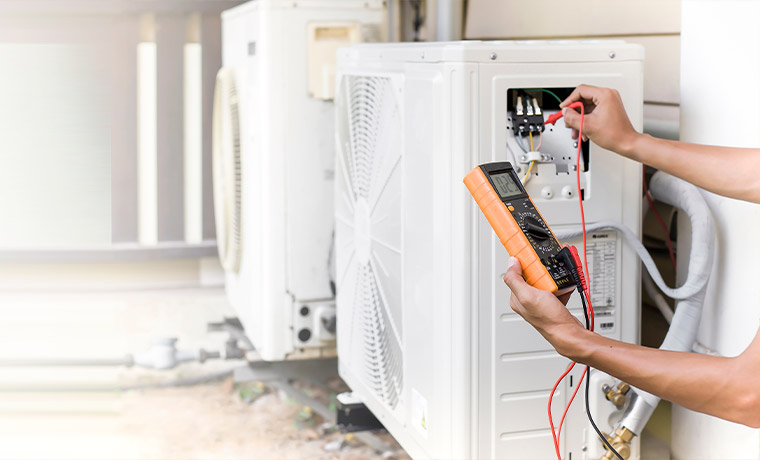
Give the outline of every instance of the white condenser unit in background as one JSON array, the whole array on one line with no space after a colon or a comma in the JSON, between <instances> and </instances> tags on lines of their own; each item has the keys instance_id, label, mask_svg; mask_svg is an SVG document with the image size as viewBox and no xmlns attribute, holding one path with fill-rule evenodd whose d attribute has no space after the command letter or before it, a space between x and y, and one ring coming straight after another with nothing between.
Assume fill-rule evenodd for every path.
<instances>
[{"instance_id":1,"label":"white condenser unit in background","mask_svg":"<svg viewBox=\"0 0 760 460\"><path fill-rule=\"evenodd\" d=\"M546 413L549 390L568 364L534 329L509 309L509 292L502 280L509 256L463 184L463 177L477 164L509 160L523 177L531 169L525 188L554 231L578 227L580 220L575 171L576 145L563 121L535 136L532 150L529 137L518 138L520 119L514 118L517 100L538 105L545 116L558 110L559 101L580 83L617 88L636 128L642 128L642 48L619 41L589 42L477 42L359 45L338 52L336 195L336 258L339 374L414 458L551 459L555 454ZM589 235L588 250L597 329L601 334L634 343L639 340L639 260L615 232L599 232ZM606 220L625 225L640 236L641 195L641 165L589 143L582 146L581 183L588 224ZM586 419L581 391L563 427L560 447L564 459L598 458L605 451ZM582 373L578 365L557 391L553 407L557 422ZM612 407L597 424L607 432L621 412ZM575 293L567 308L582 321L580 298ZM609 404L599 388L590 391L596 408ZM634 441L632 458L638 458L638 446ZM580 240L566 241L583 249ZM542 152L537 158L526 152L533 150Z\"/></svg>"},{"instance_id":2,"label":"white condenser unit in background","mask_svg":"<svg viewBox=\"0 0 760 460\"><path fill-rule=\"evenodd\" d=\"M254 0L223 13L223 66L217 77L214 110L213 166L215 207L219 253L226 272L226 287L229 299L257 351L264 360L334 354L335 342L334 284L330 272L333 228L334 148L334 102L336 48L360 42L382 40L385 20L383 0Z\"/></svg>"}]
</instances>

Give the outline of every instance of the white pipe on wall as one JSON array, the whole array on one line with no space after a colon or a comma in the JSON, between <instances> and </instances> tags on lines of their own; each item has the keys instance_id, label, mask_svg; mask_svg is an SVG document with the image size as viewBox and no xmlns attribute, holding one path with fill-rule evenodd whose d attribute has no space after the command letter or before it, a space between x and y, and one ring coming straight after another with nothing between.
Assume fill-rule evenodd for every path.
<instances>
[{"instance_id":1,"label":"white pipe on wall","mask_svg":"<svg viewBox=\"0 0 760 460\"><path fill-rule=\"evenodd\" d=\"M436 19L436 41L452 41L461 40L463 36L464 0L437 0Z\"/></svg>"}]
</instances>

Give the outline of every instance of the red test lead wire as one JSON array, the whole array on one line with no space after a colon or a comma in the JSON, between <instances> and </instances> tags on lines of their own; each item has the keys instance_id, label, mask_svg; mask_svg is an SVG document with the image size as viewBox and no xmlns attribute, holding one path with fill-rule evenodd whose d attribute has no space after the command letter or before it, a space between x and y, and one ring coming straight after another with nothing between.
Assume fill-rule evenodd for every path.
<instances>
[{"instance_id":1,"label":"red test lead wire","mask_svg":"<svg viewBox=\"0 0 760 460\"><path fill-rule=\"evenodd\" d=\"M589 330L594 331L594 314L591 302L591 295L589 284L590 279L588 270L587 251L587 237L581 185L580 180L580 160L582 152L583 123L585 115L585 109L581 101L568 105L567 109L580 109L581 115L579 130L577 155L576 170L576 176L577 190L581 215L581 220L583 236L584 256L584 263L580 264L580 258L575 248L571 246L571 252L574 260L579 269L579 274L581 278L582 288L588 303ZM547 409L556 453L558 460L562 460L559 447L559 442L563 423L567 413L586 375L585 369L580 378L575 391L567 404L560 422L557 433L555 435L551 406L554 393L561 382L570 372L573 368L575 364L574 361L557 381L551 391ZM564 115L561 111L548 116L545 124L554 124Z\"/></svg>"},{"instance_id":2,"label":"red test lead wire","mask_svg":"<svg viewBox=\"0 0 760 460\"><path fill-rule=\"evenodd\" d=\"M666 244L673 269L675 274L677 266L672 243L668 229L662 217L657 210L653 199L646 185L646 165L642 165L642 183L644 195L648 202L649 207L662 229L666 239Z\"/></svg>"}]
</instances>

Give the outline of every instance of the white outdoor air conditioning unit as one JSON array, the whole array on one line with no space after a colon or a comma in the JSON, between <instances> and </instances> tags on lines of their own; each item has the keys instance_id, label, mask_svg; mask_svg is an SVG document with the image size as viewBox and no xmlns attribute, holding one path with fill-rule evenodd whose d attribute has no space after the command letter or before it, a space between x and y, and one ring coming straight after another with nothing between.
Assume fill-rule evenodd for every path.
<instances>
[{"instance_id":1,"label":"white outdoor air conditioning unit","mask_svg":"<svg viewBox=\"0 0 760 460\"><path fill-rule=\"evenodd\" d=\"M642 48L619 41L574 42L471 42L412 44L357 45L341 50L338 58L336 195L336 261L339 371L342 378L414 458L448 458L551 459L555 454L546 413L547 398L554 382L569 364L528 324L509 309L509 292L501 279L509 257L461 180L475 165L509 160L523 176L529 168L528 137L518 139L519 122L514 115L516 96L530 94L547 115L557 111L560 99L581 83L618 88L635 127L642 126ZM639 338L639 260L613 231L590 234L588 248L597 330L607 336L635 343ZM623 224L640 235L641 165L593 145L582 145L581 178L587 222L608 220ZM576 144L561 121L534 139L542 155L531 170L526 189L554 231L578 227L580 220L575 174ZM598 458L603 449L582 411L582 392L564 424L561 441L562 458ZM578 383L583 368L578 365L558 391L553 405L556 419ZM621 412L612 407L598 425L607 432ZM581 302L575 294L567 308L582 320ZM598 388L593 390L595 408L608 404ZM632 458L638 458L638 445L634 442Z\"/></svg>"},{"instance_id":2,"label":"white outdoor air conditioning unit","mask_svg":"<svg viewBox=\"0 0 760 460\"><path fill-rule=\"evenodd\" d=\"M219 254L226 273L226 287L229 299L257 351L264 360L335 354L334 287L329 268L333 233L334 117L333 103L337 47L365 41L380 41L386 14L383 0L301 0L297 2L277 0L254 0L223 13L223 67L218 74L214 110L213 166L215 206Z\"/></svg>"}]
</instances>

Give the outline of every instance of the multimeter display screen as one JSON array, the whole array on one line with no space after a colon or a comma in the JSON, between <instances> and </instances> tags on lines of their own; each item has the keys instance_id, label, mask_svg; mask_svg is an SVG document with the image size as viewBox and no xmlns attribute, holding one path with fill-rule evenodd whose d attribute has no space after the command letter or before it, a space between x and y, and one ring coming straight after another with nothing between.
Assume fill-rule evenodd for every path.
<instances>
[{"instance_id":1,"label":"multimeter display screen","mask_svg":"<svg viewBox=\"0 0 760 460\"><path fill-rule=\"evenodd\" d=\"M491 179L499 196L503 199L511 198L522 194L523 193L519 185L515 182L514 177L511 173L507 172L503 173L491 175Z\"/></svg>"}]
</instances>

